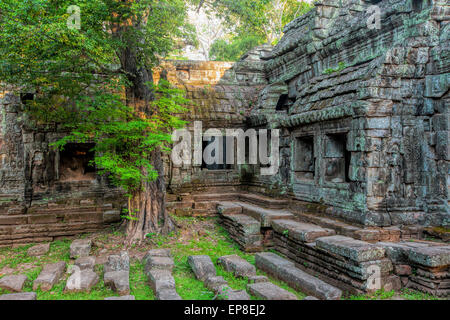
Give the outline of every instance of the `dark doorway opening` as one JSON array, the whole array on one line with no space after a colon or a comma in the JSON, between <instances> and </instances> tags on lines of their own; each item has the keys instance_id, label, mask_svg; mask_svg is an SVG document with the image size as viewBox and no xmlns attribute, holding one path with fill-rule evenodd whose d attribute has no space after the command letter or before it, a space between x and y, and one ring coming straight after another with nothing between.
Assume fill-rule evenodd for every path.
<instances>
[{"instance_id":1,"label":"dark doorway opening","mask_svg":"<svg viewBox=\"0 0 450 320\"><path fill-rule=\"evenodd\" d=\"M85 143L81 144L77 143L70 143L65 145L63 150L59 152L60 157L59 166L59 176L61 181L70 181L93 180L96 176L96 167L90 162L94 160L95 152L91 150L96 146L92 143Z\"/></svg>"}]
</instances>

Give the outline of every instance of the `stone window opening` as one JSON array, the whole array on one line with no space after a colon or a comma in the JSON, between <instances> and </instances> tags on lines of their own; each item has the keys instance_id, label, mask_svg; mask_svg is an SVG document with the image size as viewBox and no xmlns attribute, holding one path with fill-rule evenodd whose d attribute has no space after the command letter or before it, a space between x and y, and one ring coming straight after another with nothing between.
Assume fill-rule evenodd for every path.
<instances>
[{"instance_id":1,"label":"stone window opening","mask_svg":"<svg viewBox=\"0 0 450 320\"><path fill-rule=\"evenodd\" d=\"M304 136L295 138L294 155L295 153L294 164L294 170L296 178L302 180L314 180L315 174L315 167L314 144L314 136Z\"/></svg>"},{"instance_id":2,"label":"stone window opening","mask_svg":"<svg viewBox=\"0 0 450 320\"><path fill-rule=\"evenodd\" d=\"M349 175L349 169L350 165L351 153L346 149L347 141L347 133L338 133L336 134L330 134L326 135L325 152L325 180L330 182L341 183L346 183L350 182Z\"/></svg>"},{"instance_id":3,"label":"stone window opening","mask_svg":"<svg viewBox=\"0 0 450 320\"><path fill-rule=\"evenodd\" d=\"M412 3L412 7L414 12L418 12L422 11L425 7L429 6L428 0L413 0Z\"/></svg>"},{"instance_id":4,"label":"stone window opening","mask_svg":"<svg viewBox=\"0 0 450 320\"><path fill-rule=\"evenodd\" d=\"M77 181L94 180L96 177L96 167L90 162L94 160L95 152L91 150L96 146L92 143L69 143L64 146L64 149L59 152L59 168L58 172L60 181Z\"/></svg>"},{"instance_id":5,"label":"stone window opening","mask_svg":"<svg viewBox=\"0 0 450 320\"><path fill-rule=\"evenodd\" d=\"M226 139L223 137L217 136L213 136L210 141L203 141L202 144L202 164L201 169L213 170L230 170L234 168L231 164L227 164L227 148ZM219 151L223 154L221 156L222 160L221 163L217 163L207 164L205 161L205 155L204 157L205 150L209 145L215 142L215 139L220 139L220 142L219 142L221 150ZM212 157L216 157L216 156L215 152L218 150L214 150L210 153Z\"/></svg>"},{"instance_id":6,"label":"stone window opening","mask_svg":"<svg viewBox=\"0 0 450 320\"><path fill-rule=\"evenodd\" d=\"M35 96L33 93L23 93L21 94L20 95L20 99L22 104L26 105L28 101L33 101Z\"/></svg>"},{"instance_id":7,"label":"stone window opening","mask_svg":"<svg viewBox=\"0 0 450 320\"><path fill-rule=\"evenodd\" d=\"M289 98L289 95L287 94L282 94L279 99L276 107L276 111L289 111L289 108L294 104L294 100L296 99Z\"/></svg>"}]
</instances>

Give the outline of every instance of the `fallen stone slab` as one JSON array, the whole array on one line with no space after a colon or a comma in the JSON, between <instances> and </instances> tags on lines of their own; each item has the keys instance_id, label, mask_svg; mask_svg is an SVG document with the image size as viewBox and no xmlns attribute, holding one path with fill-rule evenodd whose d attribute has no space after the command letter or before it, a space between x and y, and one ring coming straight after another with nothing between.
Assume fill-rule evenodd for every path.
<instances>
[{"instance_id":1,"label":"fallen stone slab","mask_svg":"<svg viewBox=\"0 0 450 320\"><path fill-rule=\"evenodd\" d=\"M256 275L256 268L246 260L242 258L237 255L230 255L226 256L223 256L218 259L218 264L224 267L225 271L233 273L236 277L248 277Z\"/></svg>"},{"instance_id":2,"label":"fallen stone slab","mask_svg":"<svg viewBox=\"0 0 450 320\"><path fill-rule=\"evenodd\" d=\"M115 297L108 297L103 300L107 300L114 301L125 300L136 300L135 297L136 296L129 295L125 295L127 296Z\"/></svg>"},{"instance_id":3,"label":"fallen stone slab","mask_svg":"<svg viewBox=\"0 0 450 320\"><path fill-rule=\"evenodd\" d=\"M99 280L99 276L95 272L91 270L75 270L67 281L66 285L65 290L69 292L90 292L93 287L97 284Z\"/></svg>"},{"instance_id":4,"label":"fallen stone slab","mask_svg":"<svg viewBox=\"0 0 450 320\"><path fill-rule=\"evenodd\" d=\"M277 232L295 240L302 242L307 242L307 243L315 241L318 237L330 236L335 235L335 231L330 229L325 229L319 226L313 224L297 222L298 221L281 219L279 220L275 220L272 222L272 226L275 232Z\"/></svg>"},{"instance_id":5,"label":"fallen stone slab","mask_svg":"<svg viewBox=\"0 0 450 320\"><path fill-rule=\"evenodd\" d=\"M45 265L42 270L38 277L33 284L33 290L37 290L40 288L41 291L50 291L53 287L62 277L65 271L66 267L66 262L57 262L59 263L49 264Z\"/></svg>"},{"instance_id":6,"label":"fallen stone slab","mask_svg":"<svg viewBox=\"0 0 450 320\"><path fill-rule=\"evenodd\" d=\"M175 284L175 280L172 275L171 271L167 270L153 269L148 272L147 275L150 285L154 291L154 292L158 292L164 290L175 290L176 286Z\"/></svg>"},{"instance_id":7,"label":"fallen stone slab","mask_svg":"<svg viewBox=\"0 0 450 320\"><path fill-rule=\"evenodd\" d=\"M206 279L204 283L205 287L214 292L215 293L217 293L221 287L226 285L228 284L226 280L221 276L211 276Z\"/></svg>"},{"instance_id":8,"label":"fallen stone slab","mask_svg":"<svg viewBox=\"0 0 450 320\"><path fill-rule=\"evenodd\" d=\"M234 290L230 287L227 285L222 285L218 290L216 294L217 294L217 299L220 300L234 301L245 300L250 300L250 296L248 294L245 290Z\"/></svg>"},{"instance_id":9,"label":"fallen stone slab","mask_svg":"<svg viewBox=\"0 0 450 320\"><path fill-rule=\"evenodd\" d=\"M24 293L20 293L8 294L0 295L0 301L18 301L33 300L37 300L37 294L34 292L28 292Z\"/></svg>"},{"instance_id":10,"label":"fallen stone slab","mask_svg":"<svg viewBox=\"0 0 450 320\"><path fill-rule=\"evenodd\" d=\"M368 243L360 240L356 240L348 237L336 235L336 236L321 237L316 239L316 248L329 253L347 258L357 262L364 262L378 260L385 258L385 249L381 246L376 246L378 245Z\"/></svg>"},{"instance_id":11,"label":"fallen stone slab","mask_svg":"<svg viewBox=\"0 0 450 320\"><path fill-rule=\"evenodd\" d=\"M154 250L149 250L145 255L142 260L142 263L145 265L150 257L166 257L170 258L171 256L171 254L170 249L152 249Z\"/></svg>"},{"instance_id":12,"label":"fallen stone slab","mask_svg":"<svg viewBox=\"0 0 450 320\"><path fill-rule=\"evenodd\" d=\"M305 292L321 299L330 300L339 300L342 294L342 291L335 287L301 270L295 267L295 264L271 252L257 253L255 259L257 268L270 274L276 278L285 282L293 289Z\"/></svg>"},{"instance_id":13,"label":"fallen stone slab","mask_svg":"<svg viewBox=\"0 0 450 320\"><path fill-rule=\"evenodd\" d=\"M73 241L70 247L70 258L73 259L81 257L86 257L90 255L91 247L93 242L89 239L78 239Z\"/></svg>"},{"instance_id":14,"label":"fallen stone slab","mask_svg":"<svg viewBox=\"0 0 450 320\"><path fill-rule=\"evenodd\" d=\"M111 272L106 272L104 275L104 282L105 286L109 287L114 291L115 291L121 295L129 295L130 291L129 278L129 271L109 271Z\"/></svg>"},{"instance_id":15,"label":"fallen stone slab","mask_svg":"<svg viewBox=\"0 0 450 320\"><path fill-rule=\"evenodd\" d=\"M107 262L105 263L104 268L105 274L106 272L121 271L129 271L130 269L130 259L127 251L123 251L119 253L121 254L116 254L108 256Z\"/></svg>"},{"instance_id":16,"label":"fallen stone slab","mask_svg":"<svg viewBox=\"0 0 450 320\"><path fill-rule=\"evenodd\" d=\"M431 246L427 247L412 249L409 252L409 259L413 262L420 265L428 267L444 267L450 265L450 246Z\"/></svg>"},{"instance_id":17,"label":"fallen stone slab","mask_svg":"<svg viewBox=\"0 0 450 320\"><path fill-rule=\"evenodd\" d=\"M167 257L149 256L147 260L145 267L145 273L147 274L150 270L155 269L172 271L174 267L174 263L172 258Z\"/></svg>"},{"instance_id":18,"label":"fallen stone slab","mask_svg":"<svg viewBox=\"0 0 450 320\"><path fill-rule=\"evenodd\" d=\"M247 289L252 295L265 300L298 300L296 296L292 293L282 288L281 288L270 282L260 283L248 284Z\"/></svg>"},{"instance_id":19,"label":"fallen stone slab","mask_svg":"<svg viewBox=\"0 0 450 320\"><path fill-rule=\"evenodd\" d=\"M182 300L181 298L175 290L172 290L168 289L166 290L162 290L156 293L156 299L159 300Z\"/></svg>"},{"instance_id":20,"label":"fallen stone slab","mask_svg":"<svg viewBox=\"0 0 450 320\"><path fill-rule=\"evenodd\" d=\"M248 281L250 284L255 283L269 282L269 279L265 276L261 276L255 275L257 276L252 276L248 277Z\"/></svg>"},{"instance_id":21,"label":"fallen stone slab","mask_svg":"<svg viewBox=\"0 0 450 320\"><path fill-rule=\"evenodd\" d=\"M50 243L44 243L46 244L42 244L36 245L28 249L27 254L29 256L35 257L40 256L41 256L48 253L50 249Z\"/></svg>"},{"instance_id":22,"label":"fallen stone slab","mask_svg":"<svg viewBox=\"0 0 450 320\"><path fill-rule=\"evenodd\" d=\"M216 269L210 257L205 255L199 255L197 256L189 256L188 258L188 262L192 269L197 279L201 281L205 281L208 277L216 276Z\"/></svg>"},{"instance_id":23,"label":"fallen stone slab","mask_svg":"<svg viewBox=\"0 0 450 320\"><path fill-rule=\"evenodd\" d=\"M304 300L321 300L317 298L312 296L308 296L303 299Z\"/></svg>"},{"instance_id":24,"label":"fallen stone slab","mask_svg":"<svg viewBox=\"0 0 450 320\"><path fill-rule=\"evenodd\" d=\"M90 256L86 257L83 257L79 258L75 261L74 265L78 267L82 270L89 269L89 270L93 270L96 264L96 257Z\"/></svg>"},{"instance_id":25,"label":"fallen stone slab","mask_svg":"<svg viewBox=\"0 0 450 320\"><path fill-rule=\"evenodd\" d=\"M26 275L9 275L0 279L0 289L3 289L12 292L21 292L23 289L25 283L28 279Z\"/></svg>"}]
</instances>

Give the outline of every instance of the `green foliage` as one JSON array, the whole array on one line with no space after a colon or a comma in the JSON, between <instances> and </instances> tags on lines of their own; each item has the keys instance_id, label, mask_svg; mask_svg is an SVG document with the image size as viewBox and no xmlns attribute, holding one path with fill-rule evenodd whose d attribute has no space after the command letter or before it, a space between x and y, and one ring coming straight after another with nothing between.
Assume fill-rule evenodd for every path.
<instances>
[{"instance_id":1,"label":"green foliage","mask_svg":"<svg viewBox=\"0 0 450 320\"><path fill-rule=\"evenodd\" d=\"M225 24L232 32L231 40L223 39L218 39L211 49L210 55L215 57L216 60L227 60L236 61L244 52L248 51L250 45L254 46L265 43L274 45L282 38L284 26L297 17L306 13L314 6L308 2L293 0L261 0L257 1L251 0L192 0L194 4L201 5L207 9L207 11L214 12L219 16L225 19Z\"/></svg>"},{"instance_id":2,"label":"green foliage","mask_svg":"<svg viewBox=\"0 0 450 320\"><path fill-rule=\"evenodd\" d=\"M210 55L214 60L219 61L237 61L242 55L263 42L264 40L255 36L251 35L247 37L239 37L234 39L230 42L223 39L216 40L211 47L210 51Z\"/></svg>"},{"instance_id":3,"label":"green foliage","mask_svg":"<svg viewBox=\"0 0 450 320\"><path fill-rule=\"evenodd\" d=\"M330 68L326 69L321 73L329 75L335 73L335 72L339 73L346 68L347 68L347 65L343 62L339 62L337 67L335 68Z\"/></svg>"},{"instance_id":4,"label":"green foliage","mask_svg":"<svg viewBox=\"0 0 450 320\"><path fill-rule=\"evenodd\" d=\"M0 77L3 83L15 86L19 92L35 92L35 99L26 104L27 123L38 125L56 123L70 134L52 145L56 148L63 149L65 144L72 142L82 143L95 142L95 164L101 173L108 174L113 183L131 193L139 191L145 182L155 180L158 174L154 169L150 159L153 151L168 151L171 131L184 125L175 115L186 111L183 107L187 102L182 91L173 88L163 80L157 86L146 82L155 96L155 100L143 106L128 100L124 93L133 86L132 80L135 75L125 71L124 66L130 63L136 64L136 73L143 69L149 70L157 64L159 60L175 48L176 40L191 37L192 29L186 23L186 9L184 0L152 0L130 1L98 0L65 0L59 1L35 0L25 1L3 0L0 4ZM81 30L69 29L66 24L70 14L66 12L69 5L78 5L81 10ZM125 56L131 49L136 55Z\"/></svg>"}]
</instances>

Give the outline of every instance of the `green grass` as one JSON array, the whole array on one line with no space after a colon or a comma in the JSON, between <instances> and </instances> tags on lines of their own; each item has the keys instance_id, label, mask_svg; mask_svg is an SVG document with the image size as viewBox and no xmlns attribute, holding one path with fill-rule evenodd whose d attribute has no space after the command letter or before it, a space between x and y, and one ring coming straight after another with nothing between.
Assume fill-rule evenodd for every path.
<instances>
[{"instance_id":1,"label":"green grass","mask_svg":"<svg viewBox=\"0 0 450 320\"><path fill-rule=\"evenodd\" d=\"M399 292L391 291L384 291L384 288L371 294L361 295L352 295L345 299L348 300L385 300L393 298L395 296L408 300L439 300L439 299L431 295L417 291L409 289L403 289Z\"/></svg>"},{"instance_id":2,"label":"green grass","mask_svg":"<svg viewBox=\"0 0 450 320\"><path fill-rule=\"evenodd\" d=\"M187 261L189 255L209 255L216 266L218 276L222 276L228 283L231 288L235 290L245 290L248 282L247 278L237 278L231 273L225 271L222 267L217 265L218 258L222 256L236 254L254 265L255 261L254 255L242 252L237 244L232 241L225 229L217 224L213 230L205 230L206 235L192 240L187 243L161 244L161 248L170 248L174 257L175 266L173 274L176 281L177 291L183 299L196 300L208 300L214 298L214 293L205 288L203 283L195 279L195 276ZM306 295L291 288L286 284L269 277L272 282L289 291L297 295L298 299L303 299ZM181 218L177 217L177 221L189 226L194 224L200 219L187 217ZM258 270L257 275L268 275Z\"/></svg>"},{"instance_id":3,"label":"green grass","mask_svg":"<svg viewBox=\"0 0 450 320\"><path fill-rule=\"evenodd\" d=\"M147 240L147 245L137 248L143 252L155 248L166 248L170 249L174 258L175 267L172 273L175 279L177 292L184 300L212 300L216 295L207 289L201 281L197 280L187 261L189 255L209 255L216 266L217 275L222 276L233 290L246 290L248 278L238 278L217 265L218 258L222 256L236 254L255 266L255 255L242 252L239 247L229 236L225 229L218 225L216 218L209 218L175 217L176 222L184 227L181 231L165 236L150 236ZM53 242L47 255L40 257L27 257L27 251L32 245L15 248L0 248L0 270L5 267L15 269L15 274L26 274L29 279L25 285L24 292L32 292L32 283L38 276L45 264L65 261L69 266L74 263L69 256L71 240ZM68 274L49 292L36 291L39 300L102 300L107 297L118 295L103 284L103 265L96 265L96 271L100 276L100 280L90 293L65 293L64 290ZM132 260L130 274L130 294L135 296L136 300L154 300L155 296L144 273L144 265L138 261ZM362 295L354 295L342 298L348 300L384 300L399 297L409 300L437 300L437 298L425 293L405 289L398 293L380 290L372 294ZM111 249L121 249L121 245L116 243L109 243L110 236L121 238L124 234L112 229L109 233L97 235L96 241L102 241L111 245ZM287 284L272 277L257 269L257 274L267 276L271 282L303 299L307 295L290 288ZM93 249L93 255L97 255L101 245ZM197 230L199 225L205 226L200 234ZM188 236L182 237L181 232L188 232ZM0 289L0 294L10 293Z\"/></svg>"},{"instance_id":4,"label":"green grass","mask_svg":"<svg viewBox=\"0 0 450 320\"><path fill-rule=\"evenodd\" d=\"M7 267L14 269L23 264L32 264L34 267L24 272L17 271L13 274L26 274L29 280L25 284L23 292L31 292L33 283L38 276L45 264L58 262L59 261L65 261L68 265L68 269L73 261L70 260L70 249L71 239L64 241L57 241L52 243L48 254L41 257L31 257L27 256L27 249L33 245L28 245L12 249L4 248L0 249L0 257L2 257L0 264L0 269ZM65 285L68 277L68 274L52 288L50 292L41 291L40 289L36 290L38 300L102 300L107 297L118 296L117 294L105 286L103 282L103 265L97 265L95 271L100 275L100 280L90 293L70 293L64 292ZM155 300L153 292L147 283L143 265L138 262L130 265L130 293L136 297L136 300ZM5 290L0 289L0 294L12 293Z\"/></svg>"}]
</instances>

